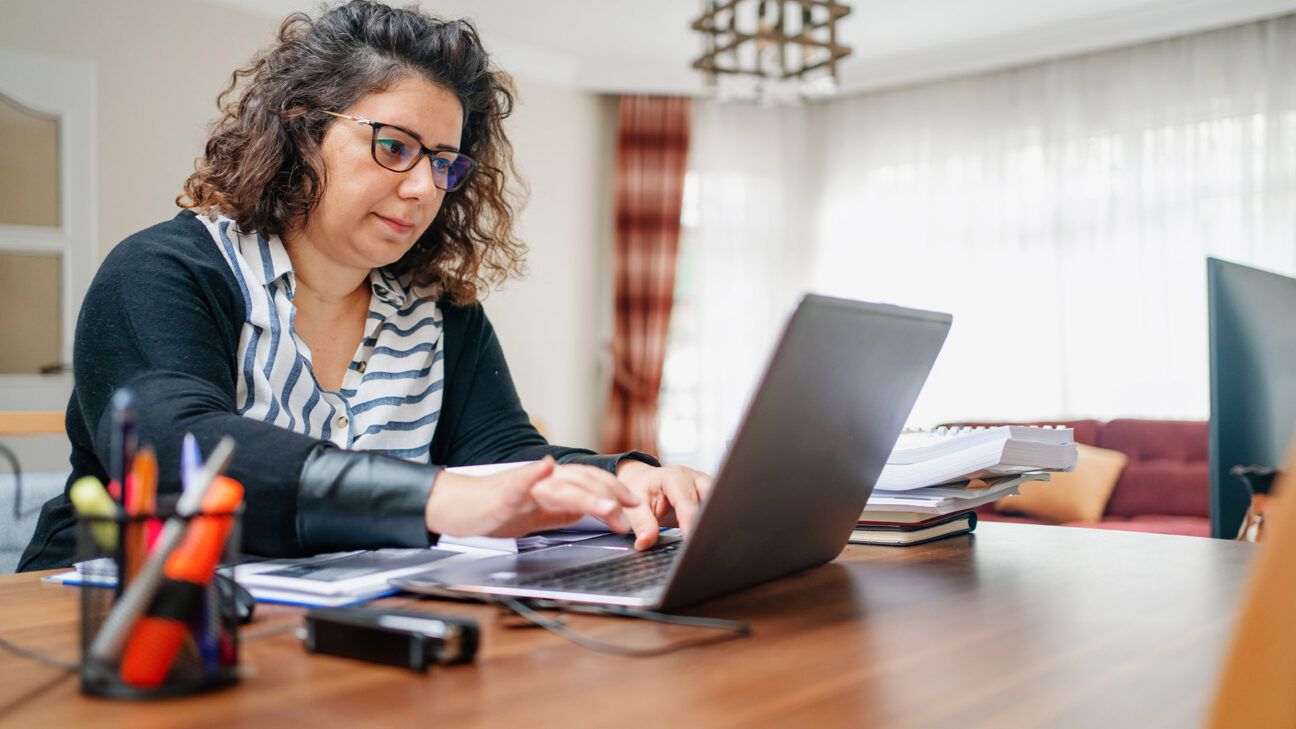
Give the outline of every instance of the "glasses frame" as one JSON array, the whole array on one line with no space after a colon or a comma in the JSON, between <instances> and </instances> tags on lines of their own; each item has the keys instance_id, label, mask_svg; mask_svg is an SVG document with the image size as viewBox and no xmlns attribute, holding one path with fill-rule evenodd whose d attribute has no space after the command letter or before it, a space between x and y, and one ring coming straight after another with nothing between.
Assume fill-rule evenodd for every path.
<instances>
[{"instance_id":1,"label":"glasses frame","mask_svg":"<svg viewBox=\"0 0 1296 729\"><path fill-rule=\"evenodd\" d=\"M380 167L396 173L405 173L411 171L426 157L432 165L431 159L442 153L451 153L469 161L470 167L459 182L452 187L444 187L437 182L436 171L433 167L433 179L435 186L447 192L453 192L463 188L478 166L476 161L467 155L452 149L440 148L430 148L418 141L418 136L412 132L397 125L370 120L363 117L352 116L321 109L325 114L372 127L371 156ZM379 132L382 127L390 127L410 136L420 145L420 152L405 169L395 169L384 164L379 159L377 153L377 144Z\"/></svg>"}]
</instances>

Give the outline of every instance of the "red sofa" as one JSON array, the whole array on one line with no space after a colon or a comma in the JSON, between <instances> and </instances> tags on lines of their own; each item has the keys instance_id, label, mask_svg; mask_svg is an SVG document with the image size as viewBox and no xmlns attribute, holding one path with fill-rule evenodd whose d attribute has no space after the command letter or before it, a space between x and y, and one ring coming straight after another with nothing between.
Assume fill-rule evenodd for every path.
<instances>
[{"instance_id":1,"label":"red sofa","mask_svg":"<svg viewBox=\"0 0 1296 729\"><path fill-rule=\"evenodd\" d=\"M1123 452L1129 457L1109 500L1100 522L1068 522L1066 526L1075 526L1210 537L1209 492L1208 426L1207 421L1186 421L1118 419L1106 422L1089 420L1052 423L1073 428L1077 442ZM978 509L978 519L1024 523L1048 523L1025 517L1001 514L990 505ZM965 422L963 425L990 425Z\"/></svg>"}]
</instances>

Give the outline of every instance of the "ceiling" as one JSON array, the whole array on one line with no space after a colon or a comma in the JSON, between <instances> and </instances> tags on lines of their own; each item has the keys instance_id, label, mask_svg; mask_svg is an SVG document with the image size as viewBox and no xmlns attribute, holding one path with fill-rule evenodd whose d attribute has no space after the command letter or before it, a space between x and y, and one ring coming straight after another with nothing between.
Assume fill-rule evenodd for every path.
<instances>
[{"instance_id":1,"label":"ceiling","mask_svg":"<svg viewBox=\"0 0 1296 729\"><path fill-rule=\"evenodd\" d=\"M844 0L853 10L841 23L841 41L854 49L841 68L843 92L857 92L1001 68L1217 28L1296 11L1296 0ZM442 17L473 18L501 67L517 76L590 91L616 93L702 93L702 77L689 66L700 50L700 39L688 26L701 10L702 0L420 0L419 6ZM297 10L315 11L319 0L211 0L257 14L280 17Z\"/></svg>"}]
</instances>

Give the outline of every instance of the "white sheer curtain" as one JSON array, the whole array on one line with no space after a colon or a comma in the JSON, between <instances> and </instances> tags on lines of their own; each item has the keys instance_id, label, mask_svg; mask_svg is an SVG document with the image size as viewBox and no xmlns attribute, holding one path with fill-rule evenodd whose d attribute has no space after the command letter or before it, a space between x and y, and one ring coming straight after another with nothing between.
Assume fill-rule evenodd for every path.
<instances>
[{"instance_id":1,"label":"white sheer curtain","mask_svg":"<svg viewBox=\"0 0 1296 729\"><path fill-rule=\"evenodd\" d=\"M805 108L695 103L688 175L685 186L679 276L662 392L659 435L664 460L713 469L758 377L766 355L806 281L813 252L813 220L806 193L811 171L804 162L814 148Z\"/></svg>"},{"instance_id":2,"label":"white sheer curtain","mask_svg":"<svg viewBox=\"0 0 1296 729\"><path fill-rule=\"evenodd\" d=\"M1212 32L1007 71L840 100L800 110L768 110L771 121L750 109L698 104L693 150L698 216L688 235L696 270L680 294L698 312L725 312L726 318L696 317L694 329L678 331L677 346L701 353L692 386L668 378L664 404L668 412L683 402L714 404L697 408L695 449L679 458L711 468L723 438L731 432L760 362L788 305L801 289L953 312L955 327L911 420L917 425L960 419L1057 419L1087 416L1206 417L1208 384L1205 256L1215 255L1289 274L1296 273L1296 15ZM736 191L760 189L761 200ZM722 241L752 241L747 248Z\"/></svg>"}]
</instances>

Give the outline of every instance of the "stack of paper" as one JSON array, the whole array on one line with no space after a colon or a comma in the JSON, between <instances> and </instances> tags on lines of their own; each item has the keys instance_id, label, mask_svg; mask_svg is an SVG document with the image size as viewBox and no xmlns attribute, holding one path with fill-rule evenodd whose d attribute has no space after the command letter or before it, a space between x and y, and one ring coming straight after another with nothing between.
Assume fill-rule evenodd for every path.
<instances>
[{"instance_id":1,"label":"stack of paper","mask_svg":"<svg viewBox=\"0 0 1296 729\"><path fill-rule=\"evenodd\" d=\"M1002 426L970 429L961 428L901 434L874 488L883 491L906 491L938 485L1021 474L1036 471L1068 471L1074 469L1077 453L1072 430L1067 428L1045 428L1022 426Z\"/></svg>"},{"instance_id":2,"label":"stack of paper","mask_svg":"<svg viewBox=\"0 0 1296 729\"><path fill-rule=\"evenodd\" d=\"M565 530L535 534L518 539L468 538L442 537L437 547L429 549L388 549L335 553L295 559L279 559L241 564L234 568L233 576L259 601L319 606L337 606L367 601L397 592L390 581L429 569L434 562L438 566L588 539L609 533L604 525L602 532Z\"/></svg>"},{"instance_id":3,"label":"stack of paper","mask_svg":"<svg viewBox=\"0 0 1296 729\"><path fill-rule=\"evenodd\" d=\"M233 568L233 577L259 601L316 606L336 606L354 604L397 592L389 586L389 580L428 569L432 563L457 557L461 552L442 549L383 549L328 554L296 559L277 559L241 564Z\"/></svg>"},{"instance_id":4,"label":"stack of paper","mask_svg":"<svg viewBox=\"0 0 1296 729\"><path fill-rule=\"evenodd\" d=\"M360 603L396 592L387 581L427 569L432 563L448 559L477 559L482 555L465 555L466 550L420 549L385 549L326 554L294 559L274 559L221 567L218 572L236 580L259 601L299 605L332 607ZM44 577L44 581L70 585L117 586L117 567L110 557L75 563L74 570Z\"/></svg>"},{"instance_id":5,"label":"stack of paper","mask_svg":"<svg viewBox=\"0 0 1296 729\"><path fill-rule=\"evenodd\" d=\"M1022 483L1049 480L1048 472L1032 472L1020 475L984 480L979 479L959 484L927 487L898 492L874 490L860 519L864 521L893 522L915 522L935 516L971 510L1017 492ZM904 515L922 515L916 518Z\"/></svg>"},{"instance_id":6,"label":"stack of paper","mask_svg":"<svg viewBox=\"0 0 1296 729\"><path fill-rule=\"evenodd\" d=\"M110 556L76 563L72 571L53 574L41 578L43 582L47 582L74 585L90 585L104 587L115 587L117 583L117 571L116 564Z\"/></svg>"},{"instance_id":7,"label":"stack of paper","mask_svg":"<svg viewBox=\"0 0 1296 729\"><path fill-rule=\"evenodd\" d=\"M976 526L975 508L1018 492L1020 485L1027 482L1049 480L1049 472L1036 471L991 479L973 479L956 483L916 488L903 491L874 490L849 541L858 544L907 546L972 532Z\"/></svg>"}]
</instances>

